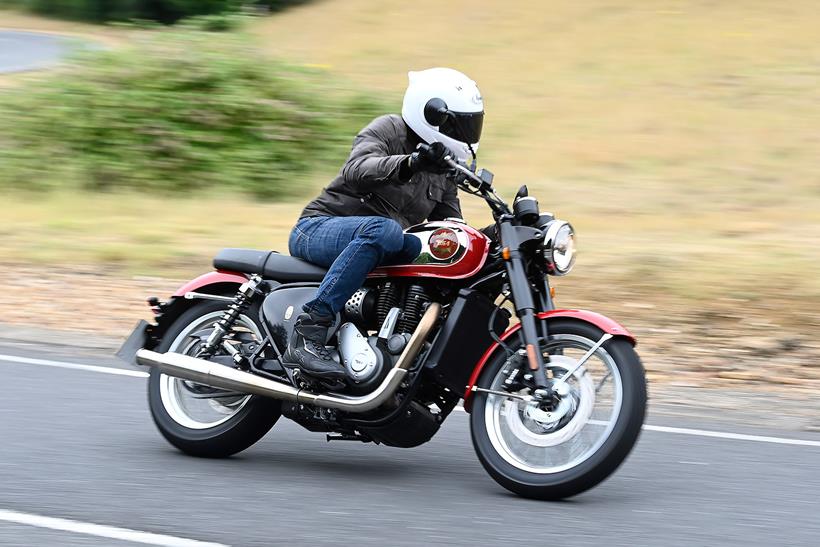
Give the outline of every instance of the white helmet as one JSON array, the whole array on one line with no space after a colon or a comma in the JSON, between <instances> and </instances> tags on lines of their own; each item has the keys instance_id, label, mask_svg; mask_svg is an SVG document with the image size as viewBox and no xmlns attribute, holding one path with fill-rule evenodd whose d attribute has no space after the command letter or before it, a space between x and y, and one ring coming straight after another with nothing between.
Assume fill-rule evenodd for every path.
<instances>
[{"instance_id":1,"label":"white helmet","mask_svg":"<svg viewBox=\"0 0 820 547\"><path fill-rule=\"evenodd\" d=\"M402 109L402 117L409 127L423 140L429 144L438 141L446 146L462 160L468 161L473 158L469 148L477 149L481 133L484 115L482 98L476 83L461 72L447 68L433 68L408 74L409 84L404 97Z\"/></svg>"}]
</instances>

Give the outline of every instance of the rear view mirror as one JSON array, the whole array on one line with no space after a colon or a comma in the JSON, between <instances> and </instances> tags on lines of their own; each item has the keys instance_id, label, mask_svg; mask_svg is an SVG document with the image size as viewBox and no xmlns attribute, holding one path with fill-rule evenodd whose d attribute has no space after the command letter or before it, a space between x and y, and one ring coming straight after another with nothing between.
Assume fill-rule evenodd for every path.
<instances>
[{"instance_id":1,"label":"rear view mirror","mask_svg":"<svg viewBox=\"0 0 820 547\"><path fill-rule=\"evenodd\" d=\"M431 125L437 127L442 125L448 119L448 113L447 104L441 98L433 98L427 102L424 108L424 116L426 121Z\"/></svg>"}]
</instances>

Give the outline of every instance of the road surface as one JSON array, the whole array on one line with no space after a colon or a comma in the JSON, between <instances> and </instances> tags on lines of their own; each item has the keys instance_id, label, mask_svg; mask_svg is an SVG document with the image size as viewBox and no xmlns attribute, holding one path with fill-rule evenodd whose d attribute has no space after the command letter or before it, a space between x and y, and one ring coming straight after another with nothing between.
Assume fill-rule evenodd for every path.
<instances>
[{"instance_id":1,"label":"road surface","mask_svg":"<svg viewBox=\"0 0 820 547\"><path fill-rule=\"evenodd\" d=\"M820 433L762 430L719 422L652 416L634 452L616 475L595 489L566 502L537 502L519 498L498 487L480 467L469 440L468 415L455 411L436 438L422 447L404 450L349 442L326 443L323 437L282 419L258 445L229 460L199 460L179 454L158 435L146 408L144 378L107 357L64 349L55 352L29 343L0 347L0 545L375 545L494 545L525 544L575 546L819 545L820 530Z\"/></svg>"},{"instance_id":2,"label":"road surface","mask_svg":"<svg viewBox=\"0 0 820 547\"><path fill-rule=\"evenodd\" d=\"M71 50L69 42L66 38L48 34L22 31L0 30L0 73L8 73L43 68L55 64Z\"/></svg>"}]
</instances>

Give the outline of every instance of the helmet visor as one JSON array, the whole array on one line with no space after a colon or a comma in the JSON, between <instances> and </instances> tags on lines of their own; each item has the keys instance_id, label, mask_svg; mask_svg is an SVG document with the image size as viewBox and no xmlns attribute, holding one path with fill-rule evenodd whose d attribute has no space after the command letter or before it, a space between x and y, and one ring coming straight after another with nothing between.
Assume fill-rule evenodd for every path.
<instances>
[{"instance_id":1,"label":"helmet visor","mask_svg":"<svg viewBox=\"0 0 820 547\"><path fill-rule=\"evenodd\" d=\"M458 141L474 144L479 142L483 126L484 112L461 113L453 112L439 128L439 132Z\"/></svg>"}]
</instances>

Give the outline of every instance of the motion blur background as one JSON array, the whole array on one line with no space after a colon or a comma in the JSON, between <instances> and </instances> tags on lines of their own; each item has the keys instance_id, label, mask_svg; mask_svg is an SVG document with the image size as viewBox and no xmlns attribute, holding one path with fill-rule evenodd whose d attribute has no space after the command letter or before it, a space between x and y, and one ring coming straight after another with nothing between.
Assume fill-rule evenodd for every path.
<instances>
[{"instance_id":1,"label":"motion blur background","mask_svg":"<svg viewBox=\"0 0 820 547\"><path fill-rule=\"evenodd\" d=\"M209 270L211 256L225 246L285 249L287 235L301 208L338 170L358 129L379 113L398 112L408 70L450 65L479 82L487 114L479 161L494 172L500 193L508 199L525 182L544 208L573 222L581 237L576 272L558 282L558 304L565 307L588 307L615 317L637 333L654 401L721 408L754 406L761 393L784 398L782 409L806 429L818 428L820 289L820 56L820 13L814 0L724 2L669 0L560 2L447 0L184 1L0 0L0 58L8 70L0 76L0 315L4 336L54 338L71 331L115 343L146 312L145 295L165 296L184 279ZM466 195L462 200L467 221L480 226L490 222L485 205ZM47 67L22 46L32 38L52 40Z\"/></svg>"}]
</instances>

